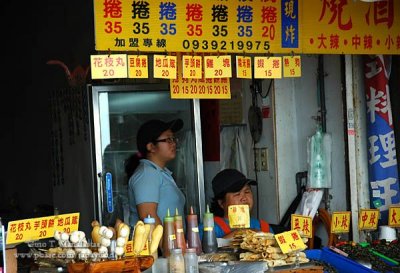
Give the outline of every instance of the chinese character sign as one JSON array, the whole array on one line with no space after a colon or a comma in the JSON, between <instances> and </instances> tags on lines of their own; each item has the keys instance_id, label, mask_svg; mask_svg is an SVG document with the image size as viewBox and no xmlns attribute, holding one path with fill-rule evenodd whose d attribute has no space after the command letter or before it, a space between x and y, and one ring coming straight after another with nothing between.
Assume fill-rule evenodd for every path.
<instances>
[{"instance_id":1,"label":"chinese character sign","mask_svg":"<svg viewBox=\"0 0 400 273\"><path fill-rule=\"evenodd\" d=\"M400 54L400 1L396 0L370 1L338 1L324 0L312 1L308 0L302 2L308 6L303 8L302 12L301 38L303 53L318 53L322 54L327 53L344 54Z\"/></svg>"},{"instance_id":2,"label":"chinese character sign","mask_svg":"<svg viewBox=\"0 0 400 273\"><path fill-rule=\"evenodd\" d=\"M177 53L177 78L170 80L170 91L172 99L190 99L194 98L199 99L231 99L230 84L230 78L204 78L204 74L200 70L202 66L202 60L200 56L187 56L190 58L182 58L181 53ZM185 66L189 69L186 74L193 76L193 78L185 77L183 75L183 70ZM199 73L201 73L201 77L197 78Z\"/></svg>"},{"instance_id":3,"label":"chinese character sign","mask_svg":"<svg viewBox=\"0 0 400 273\"><path fill-rule=\"evenodd\" d=\"M298 230L302 235L303 236L308 238L312 238L313 233L312 218L313 217L300 215L294 214L292 214L291 217L291 229L294 230Z\"/></svg>"},{"instance_id":4,"label":"chinese character sign","mask_svg":"<svg viewBox=\"0 0 400 273\"><path fill-rule=\"evenodd\" d=\"M344 212L334 212L332 213L331 226L331 233L347 233L351 230L350 229L351 211L346 211Z\"/></svg>"},{"instance_id":5,"label":"chinese character sign","mask_svg":"<svg viewBox=\"0 0 400 273\"><path fill-rule=\"evenodd\" d=\"M388 210L390 205L400 203L400 197L398 173L394 131L389 89L389 82L391 62L390 56L385 56L379 55L377 56L366 56L364 62L364 75L366 96L367 118L367 125L368 163L371 203L376 208L380 210L382 223L387 223L388 219Z\"/></svg>"},{"instance_id":6,"label":"chinese character sign","mask_svg":"<svg viewBox=\"0 0 400 273\"><path fill-rule=\"evenodd\" d=\"M380 214L378 209L361 209L359 213L358 228L360 230L376 230L378 226L379 214Z\"/></svg>"},{"instance_id":7,"label":"chinese character sign","mask_svg":"<svg viewBox=\"0 0 400 273\"><path fill-rule=\"evenodd\" d=\"M306 245L304 243L302 238L297 230L291 230L286 232L285 232L274 235L275 238L281 250L284 254L290 253L296 251L301 251L305 249L306 249Z\"/></svg>"},{"instance_id":8,"label":"chinese character sign","mask_svg":"<svg viewBox=\"0 0 400 273\"><path fill-rule=\"evenodd\" d=\"M288 52L299 47L299 0L248 1L239 0L219 1L205 1L201 0L189 1L185 0L159 1L150 0L144 1L112 1L94 0L96 50L101 51L111 50L122 51L173 52L234 52L263 53L270 50L276 52Z\"/></svg>"},{"instance_id":9,"label":"chinese character sign","mask_svg":"<svg viewBox=\"0 0 400 273\"><path fill-rule=\"evenodd\" d=\"M228 211L229 225L232 228L249 228L250 226L250 219L249 206L247 205L231 205L228 207Z\"/></svg>"},{"instance_id":10,"label":"chinese character sign","mask_svg":"<svg viewBox=\"0 0 400 273\"><path fill-rule=\"evenodd\" d=\"M106 79L123 78L127 78L128 74L127 54L115 54L111 55L91 55L91 79Z\"/></svg>"},{"instance_id":11,"label":"chinese character sign","mask_svg":"<svg viewBox=\"0 0 400 273\"><path fill-rule=\"evenodd\" d=\"M400 206L391 206L389 209L388 224L389 226L399 228L400 226Z\"/></svg>"},{"instance_id":12,"label":"chinese character sign","mask_svg":"<svg viewBox=\"0 0 400 273\"><path fill-rule=\"evenodd\" d=\"M15 221L11 221L8 223L7 236L7 244L22 243L22 242L31 241L48 238L50 238L54 236L55 231L70 233L74 231L78 230L79 222L79 213L72 213L70 214L65 214L53 216L20 220Z\"/></svg>"}]
</instances>

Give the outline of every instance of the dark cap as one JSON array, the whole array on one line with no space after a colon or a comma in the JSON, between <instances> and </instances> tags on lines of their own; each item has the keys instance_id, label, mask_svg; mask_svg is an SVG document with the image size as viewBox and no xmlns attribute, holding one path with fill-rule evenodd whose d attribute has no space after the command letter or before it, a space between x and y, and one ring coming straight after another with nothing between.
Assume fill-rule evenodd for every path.
<instances>
[{"instance_id":1,"label":"dark cap","mask_svg":"<svg viewBox=\"0 0 400 273\"><path fill-rule=\"evenodd\" d=\"M147 152L146 145L150 142L154 141L165 131L169 129L174 133L178 131L183 128L183 123L182 119L177 119L167 122L162 121L157 119L153 119L148 121L141 125L137 133L137 147L140 153L146 154Z\"/></svg>"},{"instance_id":2,"label":"dark cap","mask_svg":"<svg viewBox=\"0 0 400 273\"><path fill-rule=\"evenodd\" d=\"M236 169L226 169L221 171L213 178L212 183L213 192L215 197L219 198L226 194L224 193L233 192L238 192L247 184L253 185L257 185L257 182L254 180L246 178L247 177Z\"/></svg>"}]
</instances>

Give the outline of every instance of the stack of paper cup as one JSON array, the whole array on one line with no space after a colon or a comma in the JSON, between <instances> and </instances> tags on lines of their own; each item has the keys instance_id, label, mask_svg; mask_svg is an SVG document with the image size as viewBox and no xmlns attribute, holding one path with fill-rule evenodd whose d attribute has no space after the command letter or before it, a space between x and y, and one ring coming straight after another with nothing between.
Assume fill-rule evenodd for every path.
<instances>
[{"instance_id":1,"label":"stack of paper cup","mask_svg":"<svg viewBox=\"0 0 400 273\"><path fill-rule=\"evenodd\" d=\"M386 226L379 226L379 240L385 239L388 242L390 242L397 239L396 234L396 229L392 227L388 226L384 225Z\"/></svg>"}]
</instances>

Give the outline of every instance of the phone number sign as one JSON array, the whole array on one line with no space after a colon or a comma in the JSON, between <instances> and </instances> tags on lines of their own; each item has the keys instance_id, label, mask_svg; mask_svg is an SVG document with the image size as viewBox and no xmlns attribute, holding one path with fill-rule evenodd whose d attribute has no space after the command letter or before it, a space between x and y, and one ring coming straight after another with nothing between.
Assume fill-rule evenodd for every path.
<instances>
[{"instance_id":1,"label":"phone number sign","mask_svg":"<svg viewBox=\"0 0 400 273\"><path fill-rule=\"evenodd\" d=\"M13 221L9 222L7 232L7 238L6 243L9 244L20 243L53 237L55 231L70 233L74 231L78 230L79 222L79 213L73 213L69 214L65 214L53 216L36 218Z\"/></svg>"},{"instance_id":2,"label":"phone number sign","mask_svg":"<svg viewBox=\"0 0 400 273\"><path fill-rule=\"evenodd\" d=\"M299 48L299 7L298 0L260 0L256 1L248 0L203 1L199 0L195 1L180 0L170 1L112 1L94 0L96 51L118 50L157 52L163 51L174 52L235 52L264 53L269 51L286 53Z\"/></svg>"}]
</instances>

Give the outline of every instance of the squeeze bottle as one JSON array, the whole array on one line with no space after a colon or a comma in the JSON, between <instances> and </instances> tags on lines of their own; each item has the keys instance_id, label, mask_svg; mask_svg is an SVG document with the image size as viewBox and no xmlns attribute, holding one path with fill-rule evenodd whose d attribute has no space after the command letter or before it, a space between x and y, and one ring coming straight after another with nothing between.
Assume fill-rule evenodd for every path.
<instances>
[{"instance_id":1,"label":"squeeze bottle","mask_svg":"<svg viewBox=\"0 0 400 273\"><path fill-rule=\"evenodd\" d=\"M180 216L177 207L176 210L174 218L174 226L176 237L176 247L182 249L182 254L184 255L186 247L186 243L184 231L183 226L183 218L181 214Z\"/></svg>"},{"instance_id":2,"label":"squeeze bottle","mask_svg":"<svg viewBox=\"0 0 400 273\"><path fill-rule=\"evenodd\" d=\"M152 240L152 234L155 227L155 218L151 217L151 215L149 215L145 218L144 219L144 224L146 224L150 225L150 229L148 237L146 240L145 245L145 247L148 251L150 256L151 255L152 255L155 261L158 257L158 253L157 249L154 253L150 253L150 248Z\"/></svg>"},{"instance_id":3,"label":"squeeze bottle","mask_svg":"<svg viewBox=\"0 0 400 273\"><path fill-rule=\"evenodd\" d=\"M187 217L187 232L188 248L194 248L196 249L196 253L197 255L201 255L202 251L202 247L199 232L197 215L193 213L193 207L191 207L190 212L190 213Z\"/></svg>"},{"instance_id":4,"label":"squeeze bottle","mask_svg":"<svg viewBox=\"0 0 400 273\"><path fill-rule=\"evenodd\" d=\"M168 208L167 213L168 214L164 217L163 222L164 227L163 238L163 242L162 246L163 250L163 255L164 257L168 257L170 256L170 252L171 250L176 248L176 237L174 227L174 217L170 216L170 211Z\"/></svg>"},{"instance_id":5,"label":"squeeze bottle","mask_svg":"<svg viewBox=\"0 0 400 273\"><path fill-rule=\"evenodd\" d=\"M204 253L214 253L217 251L217 247L218 247L215 233L214 228L214 217L213 213L210 212L209 207L207 204L207 211L204 213L203 218L203 231L202 244L202 248Z\"/></svg>"}]
</instances>

